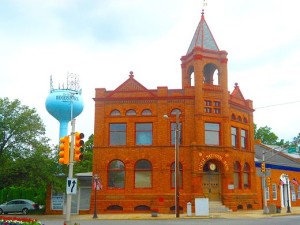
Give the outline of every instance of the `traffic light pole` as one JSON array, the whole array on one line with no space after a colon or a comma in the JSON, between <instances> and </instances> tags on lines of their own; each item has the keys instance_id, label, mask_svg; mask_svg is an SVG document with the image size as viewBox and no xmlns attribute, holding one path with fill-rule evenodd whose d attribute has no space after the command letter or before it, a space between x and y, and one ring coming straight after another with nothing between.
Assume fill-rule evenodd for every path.
<instances>
[{"instance_id":1,"label":"traffic light pole","mask_svg":"<svg viewBox=\"0 0 300 225\"><path fill-rule=\"evenodd\" d=\"M74 138L75 130L75 119L72 119L71 124L71 137L70 154L69 171L69 173L68 178L71 179L73 178L73 172L74 158L73 160L74 154L74 142L75 136ZM67 194L66 214L66 219L64 223L64 225L71 225L71 219L70 221L71 213L71 206L72 196L71 194Z\"/></svg>"},{"instance_id":2,"label":"traffic light pole","mask_svg":"<svg viewBox=\"0 0 300 225\"><path fill-rule=\"evenodd\" d=\"M266 169L264 166L265 170L264 168L265 172L264 170L262 178L263 194L263 203L264 205L263 210L263 214L269 214L269 209L267 205L266 192ZM263 149L262 160L262 162L265 166L265 152Z\"/></svg>"}]
</instances>

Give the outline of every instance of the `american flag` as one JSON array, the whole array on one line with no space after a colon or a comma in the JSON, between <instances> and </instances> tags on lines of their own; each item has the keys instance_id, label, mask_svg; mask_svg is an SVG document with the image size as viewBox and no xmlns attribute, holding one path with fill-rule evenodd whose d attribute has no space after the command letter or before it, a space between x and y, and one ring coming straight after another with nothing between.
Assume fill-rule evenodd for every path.
<instances>
[{"instance_id":1,"label":"american flag","mask_svg":"<svg viewBox=\"0 0 300 225\"><path fill-rule=\"evenodd\" d=\"M93 190L97 189L95 190L100 190L104 187L103 186L101 182L100 179L95 179L93 183Z\"/></svg>"},{"instance_id":2,"label":"american flag","mask_svg":"<svg viewBox=\"0 0 300 225\"><path fill-rule=\"evenodd\" d=\"M282 185L285 183L280 179L279 184Z\"/></svg>"},{"instance_id":3,"label":"american flag","mask_svg":"<svg viewBox=\"0 0 300 225\"><path fill-rule=\"evenodd\" d=\"M299 183L294 177L291 182L296 185L299 185Z\"/></svg>"}]
</instances>

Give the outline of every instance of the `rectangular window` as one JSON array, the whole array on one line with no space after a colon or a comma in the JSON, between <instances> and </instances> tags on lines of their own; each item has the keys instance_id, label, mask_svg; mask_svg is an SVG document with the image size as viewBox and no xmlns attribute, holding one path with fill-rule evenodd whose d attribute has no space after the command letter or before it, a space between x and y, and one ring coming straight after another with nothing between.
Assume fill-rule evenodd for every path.
<instances>
[{"instance_id":1,"label":"rectangular window","mask_svg":"<svg viewBox=\"0 0 300 225\"><path fill-rule=\"evenodd\" d=\"M219 108L214 108L214 113L217 114L221 114L221 109Z\"/></svg>"},{"instance_id":2,"label":"rectangular window","mask_svg":"<svg viewBox=\"0 0 300 225\"><path fill-rule=\"evenodd\" d=\"M277 185L276 184L272 184L272 198L273 200L277 200Z\"/></svg>"},{"instance_id":3,"label":"rectangular window","mask_svg":"<svg viewBox=\"0 0 300 225\"><path fill-rule=\"evenodd\" d=\"M212 102L208 100L205 100L205 106L211 106L212 104Z\"/></svg>"},{"instance_id":4,"label":"rectangular window","mask_svg":"<svg viewBox=\"0 0 300 225\"><path fill-rule=\"evenodd\" d=\"M171 123L171 144L174 144L175 146L175 142L176 138L175 140L176 132L176 123ZM178 131L179 135L179 144L182 144L182 136L181 123L177 124L179 125L178 129L179 133Z\"/></svg>"},{"instance_id":5,"label":"rectangular window","mask_svg":"<svg viewBox=\"0 0 300 225\"><path fill-rule=\"evenodd\" d=\"M244 172L243 175L244 189L246 189L250 187L249 182L249 173L248 172Z\"/></svg>"},{"instance_id":6,"label":"rectangular window","mask_svg":"<svg viewBox=\"0 0 300 225\"><path fill-rule=\"evenodd\" d=\"M220 143L220 124L216 123L205 123L205 144L212 145L219 145Z\"/></svg>"},{"instance_id":7,"label":"rectangular window","mask_svg":"<svg viewBox=\"0 0 300 225\"><path fill-rule=\"evenodd\" d=\"M222 104L218 101L214 101L214 106L216 107L220 107L221 105Z\"/></svg>"},{"instance_id":8,"label":"rectangular window","mask_svg":"<svg viewBox=\"0 0 300 225\"><path fill-rule=\"evenodd\" d=\"M241 148L243 149L247 149L247 131L242 129L241 130Z\"/></svg>"},{"instance_id":9,"label":"rectangular window","mask_svg":"<svg viewBox=\"0 0 300 225\"><path fill-rule=\"evenodd\" d=\"M137 123L136 126L136 144L139 145L151 145L152 143L152 123Z\"/></svg>"},{"instance_id":10,"label":"rectangular window","mask_svg":"<svg viewBox=\"0 0 300 225\"><path fill-rule=\"evenodd\" d=\"M237 128L235 127L231 127L231 141L232 147L237 147Z\"/></svg>"},{"instance_id":11,"label":"rectangular window","mask_svg":"<svg viewBox=\"0 0 300 225\"><path fill-rule=\"evenodd\" d=\"M298 185L298 192L297 190L298 195L298 199L300 199L300 185Z\"/></svg>"},{"instance_id":12,"label":"rectangular window","mask_svg":"<svg viewBox=\"0 0 300 225\"><path fill-rule=\"evenodd\" d=\"M211 113L212 111L212 109L208 107L205 107L204 109L205 113Z\"/></svg>"},{"instance_id":13,"label":"rectangular window","mask_svg":"<svg viewBox=\"0 0 300 225\"><path fill-rule=\"evenodd\" d=\"M110 124L110 145L126 145L126 124Z\"/></svg>"},{"instance_id":14,"label":"rectangular window","mask_svg":"<svg viewBox=\"0 0 300 225\"><path fill-rule=\"evenodd\" d=\"M234 188L237 189L239 188L239 173L238 172L234 172Z\"/></svg>"}]
</instances>

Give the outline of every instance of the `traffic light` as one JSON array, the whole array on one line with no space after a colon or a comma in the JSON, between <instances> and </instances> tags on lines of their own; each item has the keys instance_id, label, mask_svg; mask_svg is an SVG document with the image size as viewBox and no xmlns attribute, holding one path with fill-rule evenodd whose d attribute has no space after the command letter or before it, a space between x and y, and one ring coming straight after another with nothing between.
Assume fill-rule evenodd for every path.
<instances>
[{"instance_id":1,"label":"traffic light","mask_svg":"<svg viewBox=\"0 0 300 225\"><path fill-rule=\"evenodd\" d=\"M84 134L79 132L76 132L75 135L74 152L74 161L80 162L83 158L83 151L84 141L82 139L84 138Z\"/></svg>"},{"instance_id":2,"label":"traffic light","mask_svg":"<svg viewBox=\"0 0 300 225\"><path fill-rule=\"evenodd\" d=\"M271 179L272 178L268 177L266 179L266 184L268 187L271 186Z\"/></svg>"},{"instance_id":3,"label":"traffic light","mask_svg":"<svg viewBox=\"0 0 300 225\"><path fill-rule=\"evenodd\" d=\"M265 163L261 163L261 172L265 173L266 172Z\"/></svg>"},{"instance_id":4,"label":"traffic light","mask_svg":"<svg viewBox=\"0 0 300 225\"><path fill-rule=\"evenodd\" d=\"M59 154L59 163L62 164L69 164L70 153L68 152L70 152L69 141L69 136L65 136L65 137L60 138L60 142L59 149L60 149Z\"/></svg>"}]
</instances>

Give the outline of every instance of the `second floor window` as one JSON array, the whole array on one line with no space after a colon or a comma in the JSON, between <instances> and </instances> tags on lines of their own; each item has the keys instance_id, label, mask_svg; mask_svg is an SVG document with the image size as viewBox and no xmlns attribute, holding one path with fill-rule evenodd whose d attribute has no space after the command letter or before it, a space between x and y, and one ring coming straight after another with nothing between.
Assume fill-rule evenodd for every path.
<instances>
[{"instance_id":1,"label":"second floor window","mask_svg":"<svg viewBox=\"0 0 300 225\"><path fill-rule=\"evenodd\" d=\"M136 144L139 145L151 145L152 143L152 123L137 123L136 126Z\"/></svg>"},{"instance_id":2,"label":"second floor window","mask_svg":"<svg viewBox=\"0 0 300 225\"><path fill-rule=\"evenodd\" d=\"M247 131L242 129L241 130L241 148L243 149L247 149Z\"/></svg>"},{"instance_id":3,"label":"second floor window","mask_svg":"<svg viewBox=\"0 0 300 225\"><path fill-rule=\"evenodd\" d=\"M237 147L237 128L235 127L231 127L231 142L233 147Z\"/></svg>"},{"instance_id":4,"label":"second floor window","mask_svg":"<svg viewBox=\"0 0 300 225\"><path fill-rule=\"evenodd\" d=\"M110 145L126 145L126 124L122 123L118 124L110 124L110 140Z\"/></svg>"},{"instance_id":5,"label":"second floor window","mask_svg":"<svg viewBox=\"0 0 300 225\"><path fill-rule=\"evenodd\" d=\"M205 123L205 144L212 145L219 145L220 143L220 124L216 123Z\"/></svg>"}]
</instances>

